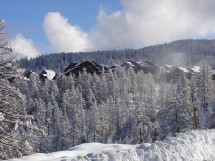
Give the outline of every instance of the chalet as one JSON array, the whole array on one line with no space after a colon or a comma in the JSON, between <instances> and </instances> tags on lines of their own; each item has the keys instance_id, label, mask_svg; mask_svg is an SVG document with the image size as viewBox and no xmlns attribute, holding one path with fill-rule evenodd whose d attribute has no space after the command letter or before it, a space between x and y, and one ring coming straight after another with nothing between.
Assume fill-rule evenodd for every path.
<instances>
[{"instance_id":1,"label":"chalet","mask_svg":"<svg viewBox=\"0 0 215 161\"><path fill-rule=\"evenodd\" d=\"M110 70L114 71L113 72L118 70L120 67L119 65L112 65L114 66L110 66L106 71L108 72Z\"/></svg>"},{"instance_id":2,"label":"chalet","mask_svg":"<svg viewBox=\"0 0 215 161\"><path fill-rule=\"evenodd\" d=\"M26 78L30 78L30 76L32 73L32 71L30 70L26 70L23 72L23 76Z\"/></svg>"},{"instance_id":3,"label":"chalet","mask_svg":"<svg viewBox=\"0 0 215 161\"><path fill-rule=\"evenodd\" d=\"M121 66L122 67L124 67L128 69L130 67L135 67L136 64L132 61L126 61L128 62L124 62Z\"/></svg>"},{"instance_id":4,"label":"chalet","mask_svg":"<svg viewBox=\"0 0 215 161\"><path fill-rule=\"evenodd\" d=\"M141 70L145 73L157 74L156 73L158 72L159 68L151 62L147 61L146 61L142 63L138 63L135 67L135 71L140 71Z\"/></svg>"},{"instance_id":5,"label":"chalet","mask_svg":"<svg viewBox=\"0 0 215 161\"><path fill-rule=\"evenodd\" d=\"M166 79L166 83L167 81L168 83L172 81L175 82L179 81L178 80L183 78L185 73L189 73L188 72L185 67L185 70L180 69L182 68L176 67L172 67L170 71L165 75Z\"/></svg>"},{"instance_id":6,"label":"chalet","mask_svg":"<svg viewBox=\"0 0 215 161\"><path fill-rule=\"evenodd\" d=\"M149 61L141 62L127 61L128 62L124 62L121 66L121 67L125 67L127 70L130 66L131 67L133 68L135 73L140 72L138 71L142 71L147 74L147 73L156 74L158 72L159 68L157 66L150 62Z\"/></svg>"},{"instance_id":7,"label":"chalet","mask_svg":"<svg viewBox=\"0 0 215 161\"><path fill-rule=\"evenodd\" d=\"M166 82L168 82L168 83L172 81L175 82L179 80L179 79L184 77L185 76L187 77L185 78L191 79L192 76L199 73L200 71L200 67L196 66L192 67L193 68L177 67L173 66L169 66L169 69L164 71L166 72L165 75Z\"/></svg>"},{"instance_id":8,"label":"chalet","mask_svg":"<svg viewBox=\"0 0 215 161\"><path fill-rule=\"evenodd\" d=\"M70 63L68 67L64 70L64 74L65 73L74 68L78 63Z\"/></svg>"},{"instance_id":9,"label":"chalet","mask_svg":"<svg viewBox=\"0 0 215 161\"><path fill-rule=\"evenodd\" d=\"M72 75L70 74L75 74L73 75L78 76L81 71L82 73L85 68L86 70L86 72L91 74L93 75L94 73L98 74L102 73L103 68L105 70L103 66L94 61L83 61L78 64L74 63L73 63L68 66L65 70L64 74L67 76Z\"/></svg>"},{"instance_id":10,"label":"chalet","mask_svg":"<svg viewBox=\"0 0 215 161\"><path fill-rule=\"evenodd\" d=\"M50 80L54 80L57 76L57 75L54 71L50 70L43 70L39 75L40 79L43 80L49 79Z\"/></svg>"}]
</instances>

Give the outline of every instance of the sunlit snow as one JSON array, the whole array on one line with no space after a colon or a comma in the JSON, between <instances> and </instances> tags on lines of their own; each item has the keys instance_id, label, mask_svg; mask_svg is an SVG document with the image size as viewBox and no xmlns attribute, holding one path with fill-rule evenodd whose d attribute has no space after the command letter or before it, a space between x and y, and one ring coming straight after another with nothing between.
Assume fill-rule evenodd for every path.
<instances>
[{"instance_id":1,"label":"sunlit snow","mask_svg":"<svg viewBox=\"0 0 215 161\"><path fill-rule=\"evenodd\" d=\"M191 68L194 72L199 73L200 71L200 67L199 66L195 66Z\"/></svg>"},{"instance_id":2,"label":"sunlit snow","mask_svg":"<svg viewBox=\"0 0 215 161\"><path fill-rule=\"evenodd\" d=\"M50 80L52 80L54 77L56 73L54 71L50 70L45 70L47 74L42 74L45 76Z\"/></svg>"},{"instance_id":3,"label":"sunlit snow","mask_svg":"<svg viewBox=\"0 0 215 161\"><path fill-rule=\"evenodd\" d=\"M82 144L78 146L73 147L65 151L63 151L46 154L39 153L17 159L9 160L12 161L86 161L90 160L97 161L150 161L172 161L176 160L181 161L193 160L191 161L215 160L215 130L201 130L197 131L192 131L180 134L176 137L170 137L163 141L157 141L151 144L147 143L136 145L109 144L91 143Z\"/></svg>"},{"instance_id":4,"label":"sunlit snow","mask_svg":"<svg viewBox=\"0 0 215 161\"><path fill-rule=\"evenodd\" d=\"M3 121L4 119L4 115L1 111L0 113L0 121Z\"/></svg>"},{"instance_id":5,"label":"sunlit snow","mask_svg":"<svg viewBox=\"0 0 215 161\"><path fill-rule=\"evenodd\" d=\"M171 68L172 68L172 65L169 65L165 64L166 67Z\"/></svg>"},{"instance_id":6,"label":"sunlit snow","mask_svg":"<svg viewBox=\"0 0 215 161\"><path fill-rule=\"evenodd\" d=\"M183 67L178 67L179 69L186 73L190 72L187 70L189 69L187 69Z\"/></svg>"}]
</instances>

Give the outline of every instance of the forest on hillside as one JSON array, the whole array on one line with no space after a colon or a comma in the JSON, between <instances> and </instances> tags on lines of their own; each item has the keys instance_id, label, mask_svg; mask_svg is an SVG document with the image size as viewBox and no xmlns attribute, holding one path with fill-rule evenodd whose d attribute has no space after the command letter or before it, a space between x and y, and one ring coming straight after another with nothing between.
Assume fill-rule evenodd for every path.
<instances>
[{"instance_id":1,"label":"forest on hillside","mask_svg":"<svg viewBox=\"0 0 215 161\"><path fill-rule=\"evenodd\" d=\"M127 70L123 69L115 72L104 73L100 75L91 75L85 71L77 77L73 76L65 76L59 77L55 80L41 80L38 74L32 73L29 78L21 76L15 79L10 85L19 91L23 98L22 105L18 102L14 102L14 106L19 107L20 116L31 116L30 119L21 124L19 120L10 124L10 131L13 135L13 138L22 138L31 149L30 153L35 152L50 152L65 149L73 145L90 142L134 144L144 142L152 142L163 139L167 136L193 129L198 129L213 128L215 111L214 102L214 90L215 86L207 67L191 79L187 79L185 75L176 82L167 83L156 78L157 76L150 74L145 74L142 72L135 73L131 67Z\"/></svg>"},{"instance_id":2,"label":"forest on hillside","mask_svg":"<svg viewBox=\"0 0 215 161\"><path fill-rule=\"evenodd\" d=\"M16 62L3 56L11 54L11 50L6 44L2 31L0 42L0 88L1 92L0 99L0 159L5 159L40 152L51 152L64 149L83 143L93 142L108 143L112 143L135 144L143 142L152 142L166 138L166 136L175 136L177 133L197 129L214 128L215 118L214 92L215 88L215 84L210 71L213 64L214 52L214 41L204 40L190 40L178 41L168 44L152 46L136 50L129 49L120 51L102 51L87 53L67 53L44 55L30 60L24 59ZM92 74L84 70L78 76L72 75L66 76L63 74L53 80L45 79L41 79L38 74L43 69L51 69L58 72L62 72L70 63L88 59L97 61L100 63L110 65L119 64L126 60L130 60L141 61L150 60L158 65L167 63L171 61L175 65L193 65L200 64L202 70L188 79L185 73L176 81L167 82L165 79L161 79L159 74L144 73L143 71L136 72L131 68L121 68L115 72L111 70L97 74ZM23 75L25 69L34 71L27 77ZM4 24L2 20L0 26ZM171 53L172 57L167 55Z\"/></svg>"},{"instance_id":3,"label":"forest on hillside","mask_svg":"<svg viewBox=\"0 0 215 161\"><path fill-rule=\"evenodd\" d=\"M141 49L130 49L107 51L81 52L77 53L54 53L46 55L42 55L36 58L30 60L26 58L22 59L18 62L22 68L28 69L40 73L44 69L49 69L53 70L57 72L62 72L69 64L73 63L77 63L84 60L93 60L101 64L110 66L118 64L119 65L126 61L131 60L137 62L143 62L146 60L152 62L157 66L161 66L165 64L180 66L187 66L202 65L205 60L206 64L214 66L215 65L214 61L215 57L215 40L179 40L169 43L162 44L151 46L145 47Z\"/></svg>"}]
</instances>

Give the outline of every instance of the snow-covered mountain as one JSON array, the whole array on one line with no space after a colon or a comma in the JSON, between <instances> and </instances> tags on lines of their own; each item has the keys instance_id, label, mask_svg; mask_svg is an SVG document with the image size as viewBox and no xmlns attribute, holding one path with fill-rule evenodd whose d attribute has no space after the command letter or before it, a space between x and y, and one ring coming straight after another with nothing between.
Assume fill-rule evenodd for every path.
<instances>
[{"instance_id":1,"label":"snow-covered mountain","mask_svg":"<svg viewBox=\"0 0 215 161\"><path fill-rule=\"evenodd\" d=\"M176 137L170 137L162 141L157 141L151 144L147 143L144 143L136 145L109 144L92 143L82 144L78 146L73 147L65 151L61 151L52 153L45 154L39 153L28 156L22 157L18 159L12 159L7 161L87 161L91 160L96 161L175 161L173 160L181 161L192 161L215 160L215 130L197 130L183 133L179 133Z\"/></svg>"}]
</instances>

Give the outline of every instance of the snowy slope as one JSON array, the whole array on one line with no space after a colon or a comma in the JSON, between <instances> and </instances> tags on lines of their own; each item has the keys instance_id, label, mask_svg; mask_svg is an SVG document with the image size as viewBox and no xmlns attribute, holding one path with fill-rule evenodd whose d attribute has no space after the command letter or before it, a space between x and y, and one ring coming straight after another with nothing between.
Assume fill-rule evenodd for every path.
<instances>
[{"instance_id":1,"label":"snowy slope","mask_svg":"<svg viewBox=\"0 0 215 161\"><path fill-rule=\"evenodd\" d=\"M202 130L198 131L192 131L180 134L176 137L171 137L161 142L157 141L155 143L151 144L144 143L139 145L127 145L91 143L84 144L70 148L69 150L52 153L46 154L36 154L29 156L23 157L19 159L9 160L12 161L86 161L90 160L97 161L165 161L175 161L173 160L181 161L179 160L187 161L187 160L191 161L215 160L215 130Z\"/></svg>"}]
</instances>

